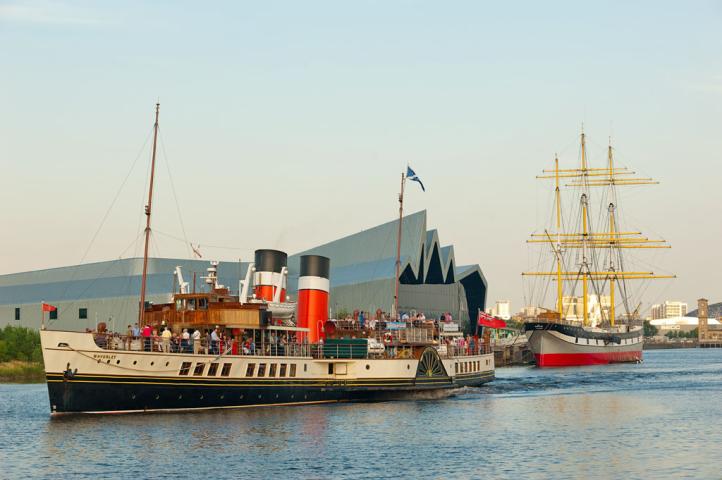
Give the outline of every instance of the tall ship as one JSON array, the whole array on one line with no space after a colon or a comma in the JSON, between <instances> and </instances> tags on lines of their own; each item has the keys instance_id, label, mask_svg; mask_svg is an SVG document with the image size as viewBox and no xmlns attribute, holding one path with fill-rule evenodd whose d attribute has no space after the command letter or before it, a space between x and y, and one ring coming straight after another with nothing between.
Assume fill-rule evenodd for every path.
<instances>
[{"instance_id":1,"label":"tall ship","mask_svg":"<svg viewBox=\"0 0 722 480\"><path fill-rule=\"evenodd\" d=\"M146 303L146 290L159 110L156 104L146 219L143 265L138 317L128 321L138 323L138 331L109 332L102 322L95 331L66 331L45 329L44 318L40 333L51 413L114 413L212 409L394 399L420 393L447 392L461 387L478 386L494 379L494 358L489 345L475 340L464 342L455 341L464 334L447 323L398 314L398 290L405 176L401 176L394 304L390 313L377 312L375 317L361 325L356 319L329 319L330 259L319 255L302 255L295 302L287 294L287 254L278 250L258 249L237 289L218 283L217 262L210 263L201 292L184 279L180 266L174 272L176 283L169 303L159 304ZM50 311L55 307L43 304L43 311Z\"/></svg>"},{"instance_id":2,"label":"tall ship","mask_svg":"<svg viewBox=\"0 0 722 480\"><path fill-rule=\"evenodd\" d=\"M554 162L554 168L545 170L536 178L554 181L552 225L533 235L527 242L542 247L538 262L545 269L523 273L528 283L533 283L531 290L539 292L538 315L524 322L524 330L538 367L578 366L642 361L643 329L639 316L640 301L634 283L675 277L646 270L629 269L628 249L670 249L664 240L649 239L640 232L625 230L621 224L618 189L636 185L651 185L659 183L650 178L641 178L628 168L615 166L614 151L610 141L607 150L606 165L595 168L589 166L585 132L580 137L580 164L578 168L560 169L558 156ZM543 308L548 292L556 293L553 308Z\"/></svg>"}]
</instances>

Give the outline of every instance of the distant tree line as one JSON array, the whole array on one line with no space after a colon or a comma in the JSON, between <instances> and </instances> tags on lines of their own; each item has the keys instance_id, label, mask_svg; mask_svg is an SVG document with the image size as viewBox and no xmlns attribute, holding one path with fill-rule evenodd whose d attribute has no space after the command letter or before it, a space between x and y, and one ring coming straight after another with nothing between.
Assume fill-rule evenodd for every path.
<instances>
[{"instance_id":1,"label":"distant tree line","mask_svg":"<svg viewBox=\"0 0 722 480\"><path fill-rule=\"evenodd\" d=\"M9 325L0 330L0 362L6 362L14 360L18 360L32 362L42 362L42 353L40 343L40 334L35 330L22 327L15 327Z\"/></svg>"},{"instance_id":2,"label":"distant tree line","mask_svg":"<svg viewBox=\"0 0 722 480\"><path fill-rule=\"evenodd\" d=\"M696 339L698 336L698 329L696 328L688 332L678 331L669 331L664 335L669 338L687 338Z\"/></svg>"},{"instance_id":3,"label":"distant tree line","mask_svg":"<svg viewBox=\"0 0 722 480\"><path fill-rule=\"evenodd\" d=\"M646 319L643 323L644 336L647 337L652 337L658 334L658 329L656 326L652 325L650 321Z\"/></svg>"}]
</instances>

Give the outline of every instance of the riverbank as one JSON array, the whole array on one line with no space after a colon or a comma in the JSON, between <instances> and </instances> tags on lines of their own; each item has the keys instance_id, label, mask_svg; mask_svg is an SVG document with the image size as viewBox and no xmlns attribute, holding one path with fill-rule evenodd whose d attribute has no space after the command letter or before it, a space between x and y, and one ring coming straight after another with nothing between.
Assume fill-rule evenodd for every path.
<instances>
[{"instance_id":1,"label":"riverbank","mask_svg":"<svg viewBox=\"0 0 722 480\"><path fill-rule=\"evenodd\" d=\"M0 383L41 383L45 382L45 375L42 363L14 360L0 363Z\"/></svg>"},{"instance_id":2,"label":"riverbank","mask_svg":"<svg viewBox=\"0 0 722 480\"><path fill-rule=\"evenodd\" d=\"M695 339L695 341L687 341L683 342L679 341L661 342L651 342L645 341L643 345L643 350L675 349L694 348L698 348L698 343Z\"/></svg>"}]
</instances>

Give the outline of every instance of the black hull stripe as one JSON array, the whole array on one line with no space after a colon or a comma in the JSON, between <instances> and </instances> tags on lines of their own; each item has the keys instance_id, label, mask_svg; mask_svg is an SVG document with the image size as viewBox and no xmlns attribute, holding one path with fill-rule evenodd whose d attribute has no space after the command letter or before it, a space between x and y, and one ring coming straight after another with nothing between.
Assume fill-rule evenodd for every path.
<instances>
[{"instance_id":1,"label":"black hull stripe","mask_svg":"<svg viewBox=\"0 0 722 480\"><path fill-rule=\"evenodd\" d=\"M216 384L163 383L157 382L129 382L104 379L100 380L76 379L66 381L52 380L47 383L52 413L165 411L224 408L240 408L253 406L340 402L345 401L371 401L392 399L417 392L445 390L466 386L478 386L491 380L495 377L491 374L480 378L452 379L448 377L426 378L417 378L404 383L390 382L371 384L358 384L284 385Z\"/></svg>"},{"instance_id":2,"label":"black hull stripe","mask_svg":"<svg viewBox=\"0 0 722 480\"><path fill-rule=\"evenodd\" d=\"M524 325L524 332L546 330L555 331L567 336L574 337L604 340L608 342L619 343L621 339L630 339L637 338L642 336L642 331L612 333L600 332L591 332L579 326L548 322L526 322Z\"/></svg>"}]
</instances>

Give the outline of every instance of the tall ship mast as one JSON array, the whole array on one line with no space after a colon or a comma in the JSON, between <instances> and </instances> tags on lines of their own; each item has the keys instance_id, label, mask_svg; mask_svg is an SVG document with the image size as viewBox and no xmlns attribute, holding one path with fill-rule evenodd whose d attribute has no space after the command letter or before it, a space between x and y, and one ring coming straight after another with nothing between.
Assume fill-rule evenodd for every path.
<instances>
[{"instance_id":1,"label":"tall ship mast","mask_svg":"<svg viewBox=\"0 0 722 480\"><path fill-rule=\"evenodd\" d=\"M524 330L539 367L573 366L627 362L642 361L643 329L639 322L639 304L634 305L632 284L636 281L668 279L675 277L650 271L626 270L626 249L670 249L664 240L649 239L638 231L625 231L620 227L617 189L621 187L658 184L654 179L638 177L629 168L616 166L611 140L607 149L606 166L595 168L589 166L586 135L582 130L580 137L580 164L578 168L561 169L556 156L553 169L545 170L537 178L554 182L553 226L531 236L528 243L543 247L542 255L550 258L548 270L523 272L527 280L542 276L544 291L554 282L554 308L545 308L533 319L524 323ZM563 187L570 195L569 213L563 209ZM596 210L591 200L597 200L600 206ZM618 306L625 311L620 316Z\"/></svg>"}]
</instances>

